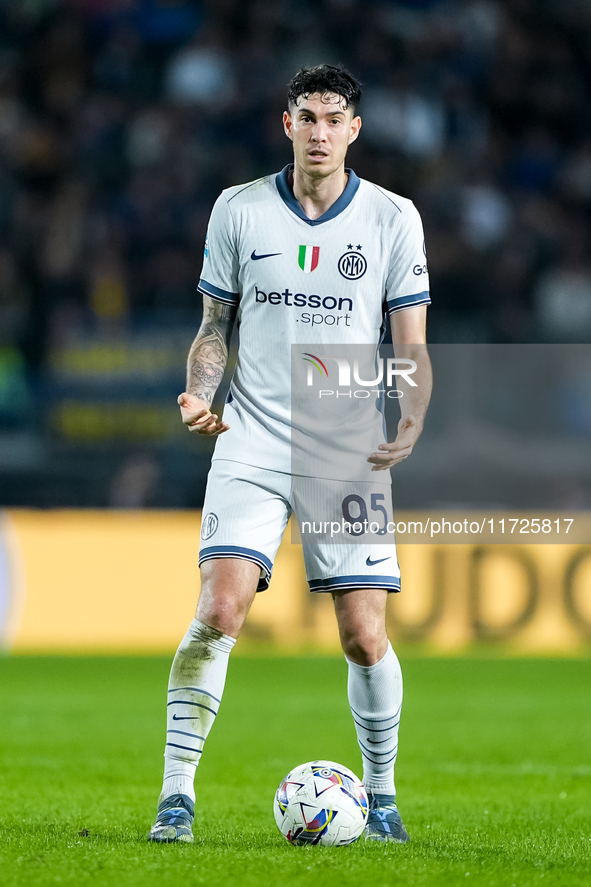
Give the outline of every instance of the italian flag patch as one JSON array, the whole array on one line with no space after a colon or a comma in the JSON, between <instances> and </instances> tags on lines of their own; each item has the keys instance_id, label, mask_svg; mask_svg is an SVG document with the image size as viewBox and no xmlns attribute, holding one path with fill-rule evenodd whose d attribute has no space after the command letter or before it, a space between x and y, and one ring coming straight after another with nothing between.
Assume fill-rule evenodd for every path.
<instances>
[{"instance_id":1,"label":"italian flag patch","mask_svg":"<svg viewBox=\"0 0 591 887\"><path fill-rule=\"evenodd\" d=\"M299 245L298 265L305 273L309 273L315 270L318 265L320 247L308 245Z\"/></svg>"}]
</instances>

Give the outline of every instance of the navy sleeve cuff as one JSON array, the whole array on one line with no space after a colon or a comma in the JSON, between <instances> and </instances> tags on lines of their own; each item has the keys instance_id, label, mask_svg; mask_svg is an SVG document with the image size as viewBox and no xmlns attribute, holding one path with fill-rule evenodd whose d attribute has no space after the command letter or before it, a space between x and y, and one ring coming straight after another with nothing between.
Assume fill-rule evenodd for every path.
<instances>
[{"instance_id":1,"label":"navy sleeve cuff","mask_svg":"<svg viewBox=\"0 0 591 887\"><path fill-rule=\"evenodd\" d=\"M202 278L201 278L198 284L197 289L202 295L206 295L223 303L233 305L238 305L239 301L239 294L237 293L229 292L210 283Z\"/></svg>"},{"instance_id":2,"label":"navy sleeve cuff","mask_svg":"<svg viewBox=\"0 0 591 887\"><path fill-rule=\"evenodd\" d=\"M390 314L404 308L414 307L420 305L427 305L431 303L429 291L425 291L420 293L396 297L386 299L388 312Z\"/></svg>"}]
</instances>

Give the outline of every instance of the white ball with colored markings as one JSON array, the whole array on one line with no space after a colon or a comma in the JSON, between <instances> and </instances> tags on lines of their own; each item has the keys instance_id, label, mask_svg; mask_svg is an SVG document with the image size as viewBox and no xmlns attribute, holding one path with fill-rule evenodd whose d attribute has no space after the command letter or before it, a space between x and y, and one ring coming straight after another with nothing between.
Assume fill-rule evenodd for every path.
<instances>
[{"instance_id":1,"label":"white ball with colored markings","mask_svg":"<svg viewBox=\"0 0 591 887\"><path fill-rule=\"evenodd\" d=\"M354 842L363 833L367 819L369 804L366 791L362 783L351 770L335 762L319 760L303 764L290 771L280 784L274 798L274 813L277 826L286 839L294 845L309 844L331 846L343 846Z\"/></svg>"}]
</instances>

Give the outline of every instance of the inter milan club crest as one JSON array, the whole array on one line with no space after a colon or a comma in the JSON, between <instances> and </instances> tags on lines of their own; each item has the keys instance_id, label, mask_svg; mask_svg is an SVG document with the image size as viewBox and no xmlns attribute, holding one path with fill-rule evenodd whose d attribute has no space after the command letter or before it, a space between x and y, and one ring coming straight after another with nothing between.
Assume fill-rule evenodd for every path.
<instances>
[{"instance_id":1,"label":"inter milan club crest","mask_svg":"<svg viewBox=\"0 0 591 887\"><path fill-rule=\"evenodd\" d=\"M315 270L318 265L320 247L308 245L299 245L298 265L305 273L309 273Z\"/></svg>"},{"instance_id":2,"label":"inter milan club crest","mask_svg":"<svg viewBox=\"0 0 591 887\"><path fill-rule=\"evenodd\" d=\"M367 269L367 262L365 258L359 251L362 247L358 245L356 250L353 250L353 245L349 243L348 248L349 251L342 255L338 263L338 269L341 275L349 280L356 280L362 277L365 273Z\"/></svg>"},{"instance_id":3,"label":"inter milan club crest","mask_svg":"<svg viewBox=\"0 0 591 887\"><path fill-rule=\"evenodd\" d=\"M218 517L215 513L210 512L202 519L201 537L204 541L212 537L215 533L219 525Z\"/></svg>"}]
</instances>

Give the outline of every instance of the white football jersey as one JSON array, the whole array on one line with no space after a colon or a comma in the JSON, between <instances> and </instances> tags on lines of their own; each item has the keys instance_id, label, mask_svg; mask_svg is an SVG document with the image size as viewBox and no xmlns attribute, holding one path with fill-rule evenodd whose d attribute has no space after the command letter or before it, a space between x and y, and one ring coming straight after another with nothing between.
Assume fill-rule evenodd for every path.
<instances>
[{"instance_id":1,"label":"white football jersey","mask_svg":"<svg viewBox=\"0 0 591 887\"><path fill-rule=\"evenodd\" d=\"M225 190L215 203L209 224L203 268L198 290L205 295L238 308L239 338L238 358L223 416L231 428L218 438L214 457L285 472L291 472L291 345L301 344L321 346L328 344L379 344L390 313L430 302L423 232L420 217L412 202L362 179L348 169L348 184L339 198L320 219L308 220L289 186L290 166L282 172Z\"/></svg>"}]
</instances>

